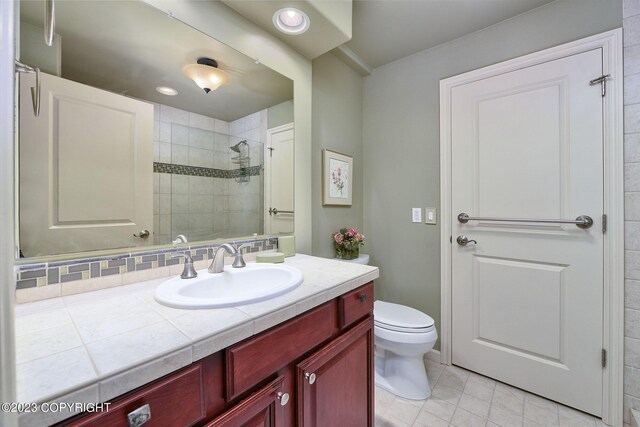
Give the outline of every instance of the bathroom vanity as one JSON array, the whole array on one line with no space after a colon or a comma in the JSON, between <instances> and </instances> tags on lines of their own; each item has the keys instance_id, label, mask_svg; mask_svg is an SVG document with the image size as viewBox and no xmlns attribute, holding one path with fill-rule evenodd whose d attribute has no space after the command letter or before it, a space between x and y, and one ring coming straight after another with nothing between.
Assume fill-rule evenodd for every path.
<instances>
[{"instance_id":1,"label":"bathroom vanity","mask_svg":"<svg viewBox=\"0 0 640 427\"><path fill-rule=\"evenodd\" d=\"M272 426L314 426L319 425L342 426L373 425L373 284L369 283L264 332L227 348L114 400L108 412L87 415L59 424L74 426L118 426L137 425L129 419L143 419L150 416L148 425L188 426L192 425L221 426L259 425Z\"/></svg>"},{"instance_id":2,"label":"bathroom vanity","mask_svg":"<svg viewBox=\"0 0 640 427\"><path fill-rule=\"evenodd\" d=\"M210 325L218 332L183 345L192 356L191 362L145 381L147 367L162 359L162 354L153 360L131 366L123 374L101 375L100 362L97 363L97 377L94 382L99 388L99 401L111 403L108 412L83 413L59 422L58 426L246 426L317 426L326 425L373 426L374 359L373 354L373 280L379 276L376 267L349 265L340 262L301 255L286 260L301 270L305 279L300 288L278 298L244 307L218 310L242 310L249 315L253 334L246 333L247 327L237 323L222 332L219 325ZM137 296L144 300L160 282L156 281L131 285L130 292L143 292ZM171 317L178 311L145 300L187 335L191 334ZM180 310L180 316L203 319L203 310ZM21 417L21 425L37 425L37 413ZM116 397L109 397L124 384L143 384L123 390ZM72 392L63 396L42 401L73 401ZM86 346L93 359L92 346L89 342ZM94 355L98 360L105 355ZM214 315L216 310L206 310Z\"/></svg>"}]
</instances>

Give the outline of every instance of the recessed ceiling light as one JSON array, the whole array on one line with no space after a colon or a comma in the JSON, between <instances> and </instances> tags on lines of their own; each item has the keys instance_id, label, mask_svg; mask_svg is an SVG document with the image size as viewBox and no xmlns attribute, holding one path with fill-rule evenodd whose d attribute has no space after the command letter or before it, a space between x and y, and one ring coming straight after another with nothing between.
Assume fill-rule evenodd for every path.
<instances>
[{"instance_id":1,"label":"recessed ceiling light","mask_svg":"<svg viewBox=\"0 0 640 427\"><path fill-rule=\"evenodd\" d=\"M273 16L273 25L280 31L289 34L295 35L304 33L310 27L310 21L307 15L303 12L295 8L284 8L275 12Z\"/></svg>"},{"instance_id":2,"label":"recessed ceiling light","mask_svg":"<svg viewBox=\"0 0 640 427\"><path fill-rule=\"evenodd\" d=\"M157 88L156 86L156 91L162 94L170 96L175 96L179 93L178 92L177 90L170 87L162 86L158 86Z\"/></svg>"}]
</instances>

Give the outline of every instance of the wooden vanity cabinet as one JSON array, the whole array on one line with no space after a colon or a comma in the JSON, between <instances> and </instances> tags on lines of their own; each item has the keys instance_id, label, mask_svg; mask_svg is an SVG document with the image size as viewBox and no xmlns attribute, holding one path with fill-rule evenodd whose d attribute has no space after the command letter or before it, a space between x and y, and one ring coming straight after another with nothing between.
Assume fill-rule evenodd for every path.
<instances>
[{"instance_id":1,"label":"wooden vanity cabinet","mask_svg":"<svg viewBox=\"0 0 640 427\"><path fill-rule=\"evenodd\" d=\"M263 427L276 427L285 425L285 408L290 398L289 394L283 391L283 385L284 377L280 376L274 381L270 383L205 425L205 427L231 427L240 426Z\"/></svg>"},{"instance_id":2,"label":"wooden vanity cabinet","mask_svg":"<svg viewBox=\"0 0 640 427\"><path fill-rule=\"evenodd\" d=\"M373 317L368 317L352 329L336 339L297 365L296 370L297 392L297 425L302 427L327 426L373 426L374 373L373 342L374 344Z\"/></svg>"},{"instance_id":3,"label":"wooden vanity cabinet","mask_svg":"<svg viewBox=\"0 0 640 427\"><path fill-rule=\"evenodd\" d=\"M302 426L306 427L373 426L374 421L373 286L371 282L337 298L201 360L114 400L108 413L83 414L58 424L66 426L131 426L127 415L148 403L152 417L142 426L257 427Z\"/></svg>"}]
</instances>

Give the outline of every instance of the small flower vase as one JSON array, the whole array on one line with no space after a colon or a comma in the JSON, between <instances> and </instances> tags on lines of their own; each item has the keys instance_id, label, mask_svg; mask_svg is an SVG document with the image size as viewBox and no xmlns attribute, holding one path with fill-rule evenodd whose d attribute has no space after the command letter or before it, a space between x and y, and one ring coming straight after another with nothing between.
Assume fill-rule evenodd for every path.
<instances>
[{"instance_id":1,"label":"small flower vase","mask_svg":"<svg viewBox=\"0 0 640 427\"><path fill-rule=\"evenodd\" d=\"M336 244L335 246L336 258L340 259L347 260L355 259L359 257L359 246L354 249L349 249L345 247Z\"/></svg>"}]
</instances>

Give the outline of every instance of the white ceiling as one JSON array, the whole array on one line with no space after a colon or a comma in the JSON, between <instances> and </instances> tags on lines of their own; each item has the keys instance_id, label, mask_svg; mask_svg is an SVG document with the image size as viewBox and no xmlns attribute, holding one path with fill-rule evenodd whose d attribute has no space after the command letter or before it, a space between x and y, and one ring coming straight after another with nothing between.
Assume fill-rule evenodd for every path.
<instances>
[{"instance_id":1,"label":"white ceiling","mask_svg":"<svg viewBox=\"0 0 640 427\"><path fill-rule=\"evenodd\" d=\"M293 81L216 40L140 1L99 1L56 1L56 32L62 36L62 77L95 87L141 99L164 104L228 121L233 120L293 98ZM207 94L181 73L182 67L202 56L218 60L219 67L231 75L231 84ZM39 27L43 25L44 1L22 1L21 6L21 19ZM155 86L169 86L179 90L179 95L172 97L156 93Z\"/></svg>"},{"instance_id":2,"label":"white ceiling","mask_svg":"<svg viewBox=\"0 0 640 427\"><path fill-rule=\"evenodd\" d=\"M352 39L345 45L370 66L374 68L418 52L458 38L543 5L554 0L353 0L353 18Z\"/></svg>"},{"instance_id":3,"label":"white ceiling","mask_svg":"<svg viewBox=\"0 0 640 427\"><path fill-rule=\"evenodd\" d=\"M351 36L350 30L351 16L351 0L220 0L224 3L265 30L286 43L298 52L310 59L317 57L325 53L349 40ZM303 11L309 18L311 25L307 31L298 35L291 35L283 33L275 28L272 21L274 13L279 9L293 6ZM347 27L346 31L343 27Z\"/></svg>"}]
</instances>

